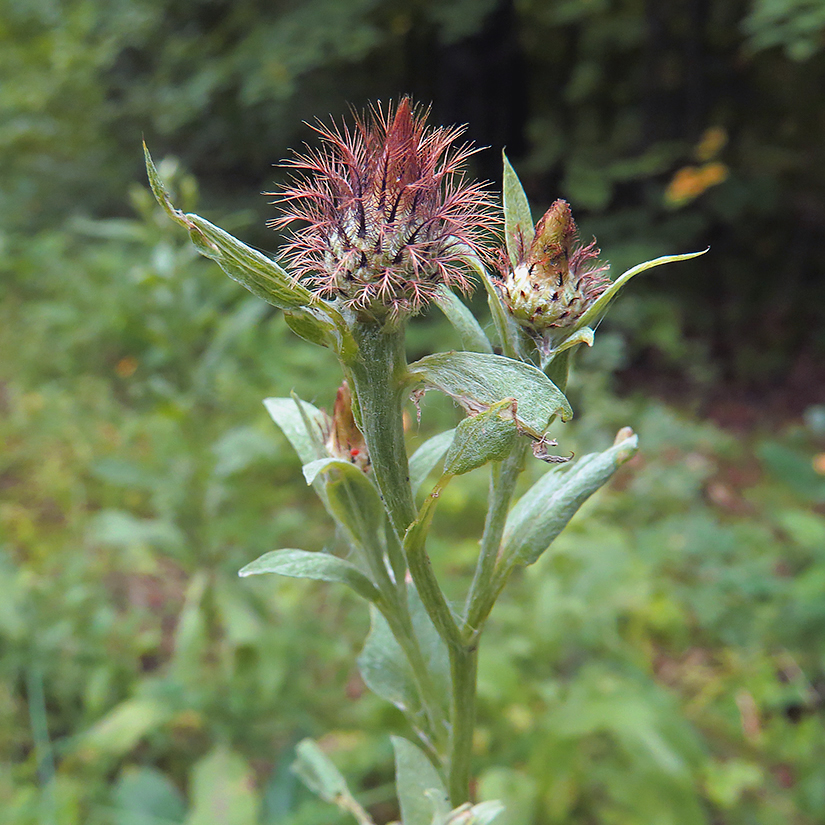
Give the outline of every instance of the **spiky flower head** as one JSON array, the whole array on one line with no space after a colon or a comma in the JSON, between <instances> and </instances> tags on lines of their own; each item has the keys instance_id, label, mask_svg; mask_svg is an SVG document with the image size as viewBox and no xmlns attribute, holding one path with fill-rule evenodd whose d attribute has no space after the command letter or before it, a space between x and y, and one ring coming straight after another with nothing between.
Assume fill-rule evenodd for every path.
<instances>
[{"instance_id":1,"label":"spiky flower head","mask_svg":"<svg viewBox=\"0 0 825 825\"><path fill-rule=\"evenodd\" d=\"M526 331L535 337L552 338L556 329L560 332L572 326L604 291L611 281L604 274L610 267L598 263L599 250L594 241L585 245L579 243L577 229L569 204L559 198L537 223L533 239L526 249L523 242L517 265L513 268L508 260L504 267L503 280L500 284L504 301L511 314Z\"/></svg>"},{"instance_id":2,"label":"spiky flower head","mask_svg":"<svg viewBox=\"0 0 825 825\"><path fill-rule=\"evenodd\" d=\"M416 313L433 298L441 284L467 292L471 283L464 260L469 255L485 257L484 239L495 223L487 194L479 183L466 181L463 169L467 158L475 151L470 144L456 144L464 128L427 127L428 110L413 105L407 97L384 110L379 103L354 120L354 126L318 123L314 126L322 145L299 154L284 164L295 171L292 181L280 198L283 215L271 223L278 229L302 221L307 225L293 230L284 252L291 270L323 299L340 300L363 316L378 319Z\"/></svg>"}]
</instances>

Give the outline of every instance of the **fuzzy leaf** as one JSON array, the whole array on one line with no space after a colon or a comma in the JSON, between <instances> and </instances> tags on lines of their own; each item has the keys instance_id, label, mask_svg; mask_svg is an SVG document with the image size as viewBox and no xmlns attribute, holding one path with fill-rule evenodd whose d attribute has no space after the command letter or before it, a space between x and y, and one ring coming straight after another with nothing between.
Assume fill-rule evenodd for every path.
<instances>
[{"instance_id":1,"label":"fuzzy leaf","mask_svg":"<svg viewBox=\"0 0 825 825\"><path fill-rule=\"evenodd\" d=\"M616 469L632 457L638 449L638 437L632 434L602 453L585 456L567 469L550 470L519 500L508 517L504 533L502 556L519 564L528 565L534 563L561 532L585 501L611 478Z\"/></svg>"},{"instance_id":2,"label":"fuzzy leaf","mask_svg":"<svg viewBox=\"0 0 825 825\"><path fill-rule=\"evenodd\" d=\"M450 811L449 799L443 780L424 753L416 746L407 740L397 736L391 736L395 754L396 774L396 785L401 814L402 825L431 825L434 817L447 815Z\"/></svg>"},{"instance_id":3,"label":"fuzzy leaf","mask_svg":"<svg viewBox=\"0 0 825 825\"><path fill-rule=\"evenodd\" d=\"M428 475L447 451L452 443L455 431L451 429L432 437L422 444L410 458L409 463L410 484L414 495L417 491Z\"/></svg>"},{"instance_id":4,"label":"fuzzy leaf","mask_svg":"<svg viewBox=\"0 0 825 825\"><path fill-rule=\"evenodd\" d=\"M488 298L488 305L504 356L516 357L518 350L518 331L514 322L504 305L493 281L486 269L476 256L468 256L464 259L466 264L478 274L485 288Z\"/></svg>"},{"instance_id":5,"label":"fuzzy leaf","mask_svg":"<svg viewBox=\"0 0 825 825\"><path fill-rule=\"evenodd\" d=\"M263 402L269 414L287 438L304 465L322 457L325 453L323 447L323 438L320 422L322 418L321 412L311 404L296 398L267 398Z\"/></svg>"},{"instance_id":6,"label":"fuzzy leaf","mask_svg":"<svg viewBox=\"0 0 825 825\"><path fill-rule=\"evenodd\" d=\"M705 254L708 249L698 252L664 256L648 261L633 267L625 272L614 281L610 285L578 320L572 328L570 333L575 333L585 327L592 326L603 316L609 305L623 287L636 275L648 270L668 263L688 260Z\"/></svg>"},{"instance_id":7,"label":"fuzzy leaf","mask_svg":"<svg viewBox=\"0 0 825 825\"><path fill-rule=\"evenodd\" d=\"M467 418L460 422L455 431L455 436L445 459L444 468L444 475L459 475L482 466L490 461L502 461L510 454L517 437L517 431L514 408L515 404L513 398L507 398L491 406L488 410Z\"/></svg>"},{"instance_id":8,"label":"fuzzy leaf","mask_svg":"<svg viewBox=\"0 0 825 825\"><path fill-rule=\"evenodd\" d=\"M378 600L380 594L367 577L349 562L327 553L306 551L294 549L283 549L269 552L239 570L239 576L243 577L267 573L272 573L295 578L304 578L345 584L365 599L374 602Z\"/></svg>"},{"instance_id":9,"label":"fuzzy leaf","mask_svg":"<svg viewBox=\"0 0 825 825\"><path fill-rule=\"evenodd\" d=\"M442 286L436 295L435 302L459 334L463 349L469 351L492 353L493 349L489 340L473 314L461 300L451 291L447 288Z\"/></svg>"},{"instance_id":10,"label":"fuzzy leaf","mask_svg":"<svg viewBox=\"0 0 825 825\"><path fill-rule=\"evenodd\" d=\"M191 240L201 254L216 261L227 275L238 282L258 297L277 307L296 310L317 302L311 292L292 278L275 262L199 216L192 214L185 214L172 205L170 196L163 184L144 143L145 162L152 192L169 217L187 229ZM332 320L326 320L330 330L335 326Z\"/></svg>"},{"instance_id":11,"label":"fuzzy leaf","mask_svg":"<svg viewBox=\"0 0 825 825\"><path fill-rule=\"evenodd\" d=\"M509 258L512 266L516 267L523 257L524 249L529 248L535 234L529 203L520 181L506 155L502 151L503 165L503 202L505 226L505 239Z\"/></svg>"},{"instance_id":12,"label":"fuzzy leaf","mask_svg":"<svg viewBox=\"0 0 825 825\"><path fill-rule=\"evenodd\" d=\"M411 667L401 648L394 638L386 620L375 607L370 607L371 628L358 659L359 670L364 681L371 690L400 709L413 716L420 714L422 706ZM450 694L449 660L446 648L428 616L414 587L410 586L408 592L413 628L425 659L429 664L431 676L439 693L444 699L444 711Z\"/></svg>"},{"instance_id":13,"label":"fuzzy leaf","mask_svg":"<svg viewBox=\"0 0 825 825\"><path fill-rule=\"evenodd\" d=\"M439 390L452 397L470 412L479 413L506 398L515 398L517 403L517 423L534 435L543 435L552 416L558 413L565 422L574 415L565 396L542 372L532 365L502 356L481 353L447 352L428 356L410 365L409 372L413 380Z\"/></svg>"},{"instance_id":14,"label":"fuzzy leaf","mask_svg":"<svg viewBox=\"0 0 825 825\"><path fill-rule=\"evenodd\" d=\"M312 484L320 476L324 476L325 503L331 515L344 527L353 543L365 550L375 548L384 525L385 511L380 495L376 488L363 471L354 465L342 459L326 458L310 462L302 468L308 484Z\"/></svg>"}]
</instances>

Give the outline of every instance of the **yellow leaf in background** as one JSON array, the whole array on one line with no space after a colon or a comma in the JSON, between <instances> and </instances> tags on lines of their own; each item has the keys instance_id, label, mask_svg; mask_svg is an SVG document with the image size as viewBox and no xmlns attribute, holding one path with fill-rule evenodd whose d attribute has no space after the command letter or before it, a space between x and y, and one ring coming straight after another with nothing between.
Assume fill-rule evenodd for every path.
<instances>
[{"instance_id":1,"label":"yellow leaf in background","mask_svg":"<svg viewBox=\"0 0 825 825\"><path fill-rule=\"evenodd\" d=\"M729 174L728 166L720 162L705 163L702 167L690 166L684 167L676 172L665 192L665 200L667 204L677 207L683 206L698 197L711 187L719 184L726 180Z\"/></svg>"},{"instance_id":2,"label":"yellow leaf in background","mask_svg":"<svg viewBox=\"0 0 825 825\"><path fill-rule=\"evenodd\" d=\"M709 161L717 155L724 147L727 143L728 139L728 135L727 131L724 127L714 126L705 130L696 146L694 150L694 155L698 161L703 162Z\"/></svg>"}]
</instances>

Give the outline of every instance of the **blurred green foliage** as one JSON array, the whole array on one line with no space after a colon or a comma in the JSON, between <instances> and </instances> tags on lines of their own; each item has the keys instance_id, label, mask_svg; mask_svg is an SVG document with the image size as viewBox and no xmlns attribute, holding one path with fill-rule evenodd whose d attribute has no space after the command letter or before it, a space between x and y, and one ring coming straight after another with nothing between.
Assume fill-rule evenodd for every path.
<instances>
[{"instance_id":1,"label":"blurred green foliage","mask_svg":"<svg viewBox=\"0 0 825 825\"><path fill-rule=\"evenodd\" d=\"M0 554L0 802L9 825L64 824L308 825L340 821L298 786L288 770L295 742L307 734L320 739L381 822L395 815L388 730L405 733L401 716L366 692L353 664L369 625L365 610L343 588L288 579L238 580L238 567L275 546L332 547L337 539L301 479L297 461L268 419L260 398L292 390L329 406L338 380L333 359L294 338L280 316L250 297L194 252L140 186L130 193L136 218L75 222L70 230L48 231L4 249L0 349L16 354L2 363ZM825 812L823 764L825 470L820 410L811 409L808 427L744 442L644 399L614 397L610 378L621 364L622 336L614 330L583 357L570 393L579 417L562 432L563 446L578 453L607 445L618 426L632 420L643 438L643 450L609 490L592 500L543 559L510 585L489 629L481 662L480 725L475 746L480 795L507 801L506 823L786 823L815 824ZM464 527L480 521L486 489L485 473L476 470L444 491L432 553L443 582L465 580L473 567L477 536ZM411 444L457 419L457 411L427 395ZM412 347L455 346L452 330L429 316L413 325ZM168 160L160 169L191 209L196 195L193 180Z\"/></svg>"},{"instance_id":2,"label":"blurred green foliage","mask_svg":"<svg viewBox=\"0 0 825 825\"><path fill-rule=\"evenodd\" d=\"M206 207L263 247L264 199L253 196L280 174L268 167L309 134L300 121L407 90L433 102L439 120L470 121L476 141L507 148L539 209L561 193L582 213L583 235L596 234L617 271L659 253L714 246L690 271L650 275L648 288L624 297L579 366L571 391L576 416L561 445L580 453L605 448L617 428L631 422L642 437L642 455L582 513L546 557L511 584L490 627L481 665L481 709L476 751L480 795L508 801L507 823L817 824L825 818L823 706L825 691L825 431L822 407L811 407L804 425L737 439L650 401L614 396L615 374L646 349L675 367L682 381L781 373L800 347L822 346L824 177L822 94L825 83L822 6L813 0L635 2L435 0L280 1L7 0L0 15L0 275L0 809L9 825L309 824L339 821L299 787L287 769L296 740L333 731L321 741L380 820L394 816L388 729L404 734L401 716L366 693L353 665L369 619L344 588L290 580L237 580L239 567L276 546L320 548L337 540L260 402L292 391L330 407L339 377L333 359L303 345L275 315L199 257L156 209L142 184L141 133L159 156L170 150L204 182ZM464 528L480 519L487 478L476 470L448 488L437 517L434 556L442 582L471 569L478 543ZM458 344L435 318L421 318L410 332L412 356ZM456 420L455 410L426 396L415 442ZM169 160L160 169L188 209L197 197L193 180ZM487 177L498 175L496 151L476 159Z\"/></svg>"}]
</instances>

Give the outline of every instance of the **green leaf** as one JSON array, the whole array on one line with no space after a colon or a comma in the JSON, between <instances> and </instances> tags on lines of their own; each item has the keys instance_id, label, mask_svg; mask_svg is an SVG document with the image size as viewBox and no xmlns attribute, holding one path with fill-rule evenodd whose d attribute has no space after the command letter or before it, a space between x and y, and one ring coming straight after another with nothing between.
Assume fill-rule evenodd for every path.
<instances>
[{"instance_id":1,"label":"green leaf","mask_svg":"<svg viewBox=\"0 0 825 825\"><path fill-rule=\"evenodd\" d=\"M116 822L126 825L169 825L182 822L185 811L185 805L181 794L169 777L155 768L144 766L126 766L121 773L113 792L113 803L117 811Z\"/></svg>"},{"instance_id":2,"label":"green leaf","mask_svg":"<svg viewBox=\"0 0 825 825\"><path fill-rule=\"evenodd\" d=\"M417 492L423 482L447 451L454 438L455 430L450 429L430 438L416 450L410 458L409 463L410 484L414 495Z\"/></svg>"},{"instance_id":3,"label":"green leaf","mask_svg":"<svg viewBox=\"0 0 825 825\"><path fill-rule=\"evenodd\" d=\"M503 164L503 202L505 226L505 239L509 258L512 266L516 267L523 256L524 250L528 248L532 242L535 232L532 217L528 200L518 177L504 152L502 152Z\"/></svg>"},{"instance_id":4,"label":"green leaf","mask_svg":"<svg viewBox=\"0 0 825 825\"><path fill-rule=\"evenodd\" d=\"M422 705L412 670L406 657L394 637L386 620L375 607L371 607L371 628L358 661L359 670L367 686L378 695L413 717L421 713ZM451 689L448 654L445 646L432 623L414 587L408 586L408 597L414 632L425 660L429 664L431 678L438 694L443 697L445 713Z\"/></svg>"},{"instance_id":5,"label":"green leaf","mask_svg":"<svg viewBox=\"0 0 825 825\"><path fill-rule=\"evenodd\" d=\"M216 261L227 274L257 296L277 307L295 310L318 302L311 292L292 278L272 260L238 240L228 233L195 214L185 214L173 207L170 196L163 184L150 156L148 149L144 143L144 151L147 171L152 192L170 218L187 229L191 240L201 254ZM330 331L336 326L329 317L326 322Z\"/></svg>"},{"instance_id":6,"label":"green leaf","mask_svg":"<svg viewBox=\"0 0 825 825\"><path fill-rule=\"evenodd\" d=\"M536 437L545 432L551 418L558 413L565 422L574 415L565 396L542 372L532 365L507 357L489 354L460 352L446 352L428 356L410 365L409 374L413 380L439 390L452 397L471 413L480 413L506 398L515 398L517 402L516 419L520 426Z\"/></svg>"},{"instance_id":7,"label":"green leaf","mask_svg":"<svg viewBox=\"0 0 825 825\"><path fill-rule=\"evenodd\" d=\"M332 762L312 739L304 739L296 747L296 759L292 766L292 770L310 790L326 801L335 804L341 809L353 815L360 825L374 825L373 821L352 795L344 778Z\"/></svg>"},{"instance_id":8,"label":"green leaf","mask_svg":"<svg viewBox=\"0 0 825 825\"><path fill-rule=\"evenodd\" d=\"M342 583L348 586L367 600L374 602L380 597L378 591L366 576L349 562L324 552L312 552L294 549L282 549L266 553L240 570L239 575L243 577L267 573L275 573L284 576Z\"/></svg>"},{"instance_id":9,"label":"green leaf","mask_svg":"<svg viewBox=\"0 0 825 825\"><path fill-rule=\"evenodd\" d=\"M487 801L475 805L465 803L444 816L436 816L432 821L432 825L489 825L498 819L499 815L504 811L504 807L499 801Z\"/></svg>"},{"instance_id":10,"label":"green leaf","mask_svg":"<svg viewBox=\"0 0 825 825\"><path fill-rule=\"evenodd\" d=\"M291 398L267 398L263 402L270 416L287 438L304 465L324 456L325 452L323 446L324 438L321 426L322 413L312 405L295 397Z\"/></svg>"},{"instance_id":11,"label":"green leaf","mask_svg":"<svg viewBox=\"0 0 825 825\"><path fill-rule=\"evenodd\" d=\"M634 455L638 448L637 435L630 435L603 453L587 455L567 469L554 469L545 474L517 503L508 517L503 538L503 557L517 563L527 565L534 563L561 532L581 506L593 493L606 483L617 469Z\"/></svg>"},{"instance_id":12,"label":"green leaf","mask_svg":"<svg viewBox=\"0 0 825 825\"><path fill-rule=\"evenodd\" d=\"M513 398L507 398L493 405L487 410L474 416L469 417L460 422L455 431L455 436L445 459L444 468L444 475L460 475L492 461L502 461L509 455L514 445L518 434L515 417L515 404Z\"/></svg>"},{"instance_id":13,"label":"green leaf","mask_svg":"<svg viewBox=\"0 0 825 825\"><path fill-rule=\"evenodd\" d=\"M186 825L257 825L260 805L255 788L255 776L247 761L240 755L222 746L218 746L194 766L190 786L190 794L193 801L192 809L186 820Z\"/></svg>"},{"instance_id":14,"label":"green leaf","mask_svg":"<svg viewBox=\"0 0 825 825\"><path fill-rule=\"evenodd\" d=\"M145 736L166 724L173 716L174 710L154 697L129 699L119 704L80 737L80 751L92 751L120 757L132 750Z\"/></svg>"},{"instance_id":15,"label":"green leaf","mask_svg":"<svg viewBox=\"0 0 825 825\"><path fill-rule=\"evenodd\" d=\"M363 471L354 465L342 459L326 458L313 461L303 467L304 474L309 484L313 484L320 475L324 477L325 504L330 514L346 531L352 543L368 552L375 550L384 527L385 511L379 492Z\"/></svg>"},{"instance_id":16,"label":"green leaf","mask_svg":"<svg viewBox=\"0 0 825 825\"><path fill-rule=\"evenodd\" d=\"M391 736L395 754L396 774L396 782L402 825L431 825L435 816L444 816L450 813L449 799L443 780L431 762L421 750L407 740L396 736Z\"/></svg>"},{"instance_id":17,"label":"green leaf","mask_svg":"<svg viewBox=\"0 0 825 825\"><path fill-rule=\"evenodd\" d=\"M492 353L493 349L489 340L473 314L466 306L451 290L442 286L436 294L435 302L459 334L463 349L469 351Z\"/></svg>"},{"instance_id":18,"label":"green leaf","mask_svg":"<svg viewBox=\"0 0 825 825\"><path fill-rule=\"evenodd\" d=\"M518 343L518 331L515 323L504 305L496 287L486 269L476 256L467 256L464 260L479 276L485 288L488 298L488 306L505 356L516 357L519 350Z\"/></svg>"},{"instance_id":19,"label":"green leaf","mask_svg":"<svg viewBox=\"0 0 825 825\"><path fill-rule=\"evenodd\" d=\"M698 252L664 256L640 264L626 271L614 281L610 285L605 291L588 309L578 320L572 328L570 333L574 333L585 327L592 326L603 316L609 305L617 295L620 290L636 275L653 268L669 263L687 260L698 257L706 253L708 249Z\"/></svg>"},{"instance_id":20,"label":"green leaf","mask_svg":"<svg viewBox=\"0 0 825 825\"><path fill-rule=\"evenodd\" d=\"M329 322L316 316L309 311L285 311L285 319L287 324L293 332L305 341L329 348L331 341L330 336L331 328Z\"/></svg>"}]
</instances>

